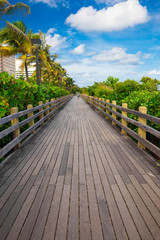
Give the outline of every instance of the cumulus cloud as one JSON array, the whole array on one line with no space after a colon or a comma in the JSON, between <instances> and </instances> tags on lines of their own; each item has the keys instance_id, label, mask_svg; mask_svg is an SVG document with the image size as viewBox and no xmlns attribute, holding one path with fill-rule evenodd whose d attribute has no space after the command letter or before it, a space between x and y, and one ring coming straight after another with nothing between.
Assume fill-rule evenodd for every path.
<instances>
[{"instance_id":1,"label":"cumulus cloud","mask_svg":"<svg viewBox=\"0 0 160 240\"><path fill-rule=\"evenodd\" d=\"M56 51L61 48L64 47L64 43L66 42L66 37L62 37L61 35L54 33L55 29L53 28L51 28L47 31L46 36L46 40L47 44L51 46L51 51L54 50L52 51Z\"/></svg>"},{"instance_id":2,"label":"cumulus cloud","mask_svg":"<svg viewBox=\"0 0 160 240\"><path fill-rule=\"evenodd\" d=\"M100 62L113 62L124 65L136 65L141 63L140 61L140 57L141 53L139 52L138 52L135 54L130 54L126 53L126 49L118 47L114 47L110 50L105 50L101 52L102 53L96 55L91 58L94 60Z\"/></svg>"},{"instance_id":3,"label":"cumulus cloud","mask_svg":"<svg viewBox=\"0 0 160 240\"><path fill-rule=\"evenodd\" d=\"M105 8L98 10L92 7L93 6L86 7L82 7L76 14L72 14L66 19L66 23L71 25L70 26L82 31L86 32L99 31L103 32L118 31L122 30L129 27L132 27L139 24L145 23L149 20L149 16L147 10L147 8L142 6L139 2L139 0L129 0L127 1L118 3L111 7Z\"/></svg>"},{"instance_id":4,"label":"cumulus cloud","mask_svg":"<svg viewBox=\"0 0 160 240\"><path fill-rule=\"evenodd\" d=\"M155 70L152 70L148 72L147 73L147 74L152 75L160 75L160 70L153 69Z\"/></svg>"},{"instance_id":5,"label":"cumulus cloud","mask_svg":"<svg viewBox=\"0 0 160 240\"><path fill-rule=\"evenodd\" d=\"M108 76L112 76L120 78L121 81L128 79L126 78L135 79L141 79L142 76L139 76L136 70L137 65L127 65L113 64L113 62L103 62L100 64L96 64L93 60L86 58L85 58L80 61L76 62L72 62L74 63L63 60L62 59L62 64L65 69L66 69L68 73L76 82L80 87L85 86L92 84L94 84L94 81L102 81L106 80Z\"/></svg>"},{"instance_id":6,"label":"cumulus cloud","mask_svg":"<svg viewBox=\"0 0 160 240\"><path fill-rule=\"evenodd\" d=\"M80 45L73 49L71 52L72 53L76 55L80 55L84 53L84 50L85 44L80 44Z\"/></svg>"}]
</instances>

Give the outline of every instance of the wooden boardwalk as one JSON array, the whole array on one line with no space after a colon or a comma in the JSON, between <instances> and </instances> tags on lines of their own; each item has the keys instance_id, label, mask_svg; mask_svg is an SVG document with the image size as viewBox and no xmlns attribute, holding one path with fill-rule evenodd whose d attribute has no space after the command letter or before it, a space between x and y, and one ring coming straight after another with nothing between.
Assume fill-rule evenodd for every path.
<instances>
[{"instance_id":1,"label":"wooden boardwalk","mask_svg":"<svg viewBox=\"0 0 160 240\"><path fill-rule=\"evenodd\" d=\"M151 157L137 147L128 137L121 135L119 131L106 120L93 110L81 99L74 97L57 115L46 124L10 159L0 167L0 240L42 240L91 240L110 240L115 239L122 240L129 239L137 240L141 239L145 240L160 239L160 171Z\"/></svg>"}]
</instances>

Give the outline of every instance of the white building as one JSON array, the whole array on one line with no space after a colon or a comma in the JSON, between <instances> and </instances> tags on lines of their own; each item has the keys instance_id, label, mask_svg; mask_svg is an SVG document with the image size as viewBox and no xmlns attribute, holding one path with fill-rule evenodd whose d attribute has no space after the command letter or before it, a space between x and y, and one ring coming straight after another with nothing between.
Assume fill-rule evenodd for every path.
<instances>
[{"instance_id":1,"label":"white building","mask_svg":"<svg viewBox=\"0 0 160 240\"><path fill-rule=\"evenodd\" d=\"M22 60L18 59L16 59L16 78L20 78L18 77L22 76L22 72L21 74L22 71L20 67L22 63ZM32 64L32 66L28 66L28 76L31 77L36 68L36 66L35 68ZM26 73L24 68L23 75L26 80Z\"/></svg>"},{"instance_id":2,"label":"white building","mask_svg":"<svg viewBox=\"0 0 160 240\"><path fill-rule=\"evenodd\" d=\"M9 73L10 75L14 74L15 77L15 55L13 55L8 57L0 56L0 72L4 72L4 71Z\"/></svg>"}]
</instances>

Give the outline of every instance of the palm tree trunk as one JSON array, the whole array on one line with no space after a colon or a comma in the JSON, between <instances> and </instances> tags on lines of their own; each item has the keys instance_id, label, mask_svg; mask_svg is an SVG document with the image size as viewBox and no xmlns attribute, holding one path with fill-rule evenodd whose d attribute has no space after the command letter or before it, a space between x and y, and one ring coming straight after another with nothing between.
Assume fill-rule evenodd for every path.
<instances>
[{"instance_id":1,"label":"palm tree trunk","mask_svg":"<svg viewBox=\"0 0 160 240\"><path fill-rule=\"evenodd\" d=\"M28 70L26 60L25 62L25 66L26 78L27 82L29 82Z\"/></svg>"}]
</instances>

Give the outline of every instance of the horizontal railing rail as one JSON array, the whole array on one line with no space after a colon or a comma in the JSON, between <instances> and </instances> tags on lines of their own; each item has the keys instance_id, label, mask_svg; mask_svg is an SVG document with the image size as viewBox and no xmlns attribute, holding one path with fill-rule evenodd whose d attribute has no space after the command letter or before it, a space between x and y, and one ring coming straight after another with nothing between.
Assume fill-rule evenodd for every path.
<instances>
[{"instance_id":1,"label":"horizontal railing rail","mask_svg":"<svg viewBox=\"0 0 160 240\"><path fill-rule=\"evenodd\" d=\"M12 126L0 132L0 139L1 139L11 133L13 133L13 139L0 150L0 159L6 155L8 153L14 148L15 148L15 150L20 147L20 142L29 135L35 132L35 128L36 129L52 116L55 112L61 108L71 99L73 95L67 95L69 96L62 97L56 100L51 99L51 101L44 104L40 104L43 102L39 102L39 106L33 107L31 106L33 105L27 105L31 107L31 108L20 112L19 113L17 108L12 108L11 110L12 112L12 109L16 110L17 109L17 113L14 113L1 119L0 120L0 125L2 125L11 121L12 125ZM28 123L29 127L29 128L20 134L20 128ZM19 118L23 116L28 114L28 118L20 122L19 123ZM34 119L35 119L38 118L40 119L35 123L34 124ZM33 114L34 112L39 110L39 112L35 114Z\"/></svg>"},{"instance_id":2,"label":"horizontal railing rail","mask_svg":"<svg viewBox=\"0 0 160 240\"><path fill-rule=\"evenodd\" d=\"M113 125L117 125L122 129L122 133L124 134L128 133L130 135L138 141L138 146L143 149L147 148L148 149L160 158L160 148L155 145L148 140L146 138L146 131L158 138L160 138L160 131L157 130L147 125L146 124L146 120L148 120L157 124L160 124L160 119L156 117L143 113L123 107L117 105L112 103L107 102L103 100L88 96L84 95L81 95L81 97L97 110L111 120ZM127 123L130 123L138 127L138 134L127 126ZM126 116L128 115L123 112L132 114L138 116L140 121L137 121ZM122 122L116 119L116 115L122 119ZM121 110L123 114L120 113L115 110L117 109ZM113 107L112 108L112 109L108 107L107 106ZM112 115L109 115L111 111Z\"/></svg>"}]
</instances>

